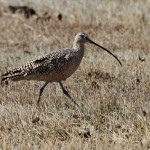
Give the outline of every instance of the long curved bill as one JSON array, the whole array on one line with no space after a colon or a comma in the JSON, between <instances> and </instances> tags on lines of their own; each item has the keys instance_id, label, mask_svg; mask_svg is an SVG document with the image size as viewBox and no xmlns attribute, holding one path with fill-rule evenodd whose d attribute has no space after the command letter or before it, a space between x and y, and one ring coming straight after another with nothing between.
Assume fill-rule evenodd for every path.
<instances>
[{"instance_id":1,"label":"long curved bill","mask_svg":"<svg viewBox=\"0 0 150 150\"><path fill-rule=\"evenodd\" d=\"M89 43L93 44L99 47L107 52L111 55L118 61L121 66L122 66L122 63L121 62L115 55L105 48L94 42L88 38L87 39L86 37L87 41L89 41Z\"/></svg>"}]
</instances>

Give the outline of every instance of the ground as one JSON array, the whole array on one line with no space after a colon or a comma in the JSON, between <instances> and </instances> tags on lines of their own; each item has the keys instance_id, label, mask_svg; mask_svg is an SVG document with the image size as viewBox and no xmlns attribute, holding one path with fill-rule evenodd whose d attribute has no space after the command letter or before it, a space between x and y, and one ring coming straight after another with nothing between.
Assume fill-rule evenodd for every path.
<instances>
[{"instance_id":1,"label":"ground","mask_svg":"<svg viewBox=\"0 0 150 150\"><path fill-rule=\"evenodd\" d=\"M149 28L150 22L150 9L149 0L131 0L126 1L118 0L110 1L106 0L80 1L78 0L73 2L64 0L60 1L38 1L35 3L30 0L21 1L1 0L0 4L0 74L4 73L8 69L18 67L38 57L48 53L53 50L72 47L75 34L78 32L86 32L92 40L107 48L116 55L121 61L123 65L121 68L114 58L102 50L94 46L87 44L83 60L78 70L69 78L63 83L76 102L80 105L79 109L74 109L71 102L63 94L58 84L54 83L49 84L45 90L39 106L35 106L39 90L43 82L33 81L10 82L7 86L0 87L0 149L39 149L43 150L52 149L84 150L119 149L129 149L133 150L150 149L150 60L150 32ZM39 16L34 15L28 18L19 11L12 15L8 8L9 5L28 6L34 9ZM47 15L43 16L44 12Z\"/></svg>"}]
</instances>

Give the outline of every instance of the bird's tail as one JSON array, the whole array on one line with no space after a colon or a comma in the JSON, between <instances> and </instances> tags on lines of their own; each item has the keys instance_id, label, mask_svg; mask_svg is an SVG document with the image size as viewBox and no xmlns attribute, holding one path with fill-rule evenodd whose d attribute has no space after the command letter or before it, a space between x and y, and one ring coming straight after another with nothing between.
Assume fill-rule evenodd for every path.
<instances>
[{"instance_id":1,"label":"bird's tail","mask_svg":"<svg viewBox=\"0 0 150 150\"><path fill-rule=\"evenodd\" d=\"M9 79L10 80L14 81L18 81L22 79L23 78L25 73L24 72L21 68L15 68L15 69L8 71L4 74L1 75L1 83L2 87L4 84L8 84Z\"/></svg>"}]
</instances>

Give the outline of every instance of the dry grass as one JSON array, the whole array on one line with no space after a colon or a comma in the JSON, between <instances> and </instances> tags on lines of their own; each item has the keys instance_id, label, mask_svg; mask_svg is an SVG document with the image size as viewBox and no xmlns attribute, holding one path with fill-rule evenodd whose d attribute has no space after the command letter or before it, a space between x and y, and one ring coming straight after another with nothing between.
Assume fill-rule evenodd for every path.
<instances>
[{"instance_id":1,"label":"dry grass","mask_svg":"<svg viewBox=\"0 0 150 150\"><path fill-rule=\"evenodd\" d=\"M40 15L45 11L49 10L52 14L52 19L47 22L36 22L36 18L24 19L23 15L13 15L7 12L7 5L13 1L6 1L1 1L2 5L0 9L0 72L5 72L7 68L12 68L16 66L20 66L29 61L52 50L64 47L71 47L72 45L75 33L83 31L89 34L92 39L112 51L119 57L123 64L122 69L114 59L104 52L95 47L88 45L86 47L86 54L79 69L65 83L65 84L70 93L80 105L80 111L73 110L69 101L62 93L57 83L49 84L42 97L40 107L35 106L35 102L38 95L39 89L42 83L34 81L26 82L26 81L10 83L8 87L0 88L0 149L59 149L77 150L78 149L90 150L111 149L150 149L150 81L150 51L150 32L149 27L150 23L149 8L149 0L138 1L138 0L127 1L116 0L111 2L107 0L99 2L98 0L91 1L83 1L82 4L78 1L72 3L64 0L60 3L51 1L42 1L35 5L29 1L21 2L19 4L24 5L37 6L37 11ZM62 12L64 16L62 21L57 20L56 13ZM18 2L14 1L15 5Z\"/></svg>"}]
</instances>

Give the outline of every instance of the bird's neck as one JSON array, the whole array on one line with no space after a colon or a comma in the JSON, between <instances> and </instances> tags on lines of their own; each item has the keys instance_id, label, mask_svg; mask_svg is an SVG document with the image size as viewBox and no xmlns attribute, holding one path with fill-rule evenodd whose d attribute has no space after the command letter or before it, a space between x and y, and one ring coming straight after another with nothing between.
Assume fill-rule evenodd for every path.
<instances>
[{"instance_id":1,"label":"bird's neck","mask_svg":"<svg viewBox=\"0 0 150 150\"><path fill-rule=\"evenodd\" d=\"M73 45L73 49L80 52L84 54L84 44L79 42L74 41Z\"/></svg>"},{"instance_id":2,"label":"bird's neck","mask_svg":"<svg viewBox=\"0 0 150 150\"><path fill-rule=\"evenodd\" d=\"M77 57L77 58L79 65L84 55L84 44L82 43L76 42L74 41L73 45L73 49L76 54L78 55L76 55Z\"/></svg>"}]
</instances>

